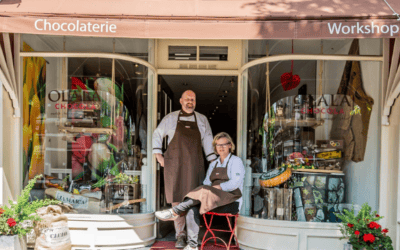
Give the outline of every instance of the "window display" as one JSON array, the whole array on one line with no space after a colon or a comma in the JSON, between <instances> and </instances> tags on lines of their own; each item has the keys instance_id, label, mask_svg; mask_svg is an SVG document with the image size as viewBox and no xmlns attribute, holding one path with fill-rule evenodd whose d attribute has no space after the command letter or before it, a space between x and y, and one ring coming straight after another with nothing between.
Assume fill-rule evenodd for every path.
<instances>
[{"instance_id":1,"label":"window display","mask_svg":"<svg viewBox=\"0 0 400 250\"><path fill-rule=\"evenodd\" d=\"M379 72L379 63L352 61L288 61L265 63L248 69L248 137L247 156L251 161L254 183L252 195L252 216L258 218L280 220L319 222L341 222L334 214L350 208L352 203L361 206L356 197L360 189L371 187L359 181L367 173L362 169L371 168L367 159L375 156L369 154L379 138L374 132L369 130L369 126L378 122L378 116L374 109L374 103L379 102L379 93L374 90L374 75ZM357 56L360 44L356 40L345 42L349 54ZM366 68L371 71L361 70Z\"/></svg>"},{"instance_id":2,"label":"window display","mask_svg":"<svg viewBox=\"0 0 400 250\"><path fill-rule=\"evenodd\" d=\"M146 201L146 195L142 188L143 176L141 171L147 155L147 68L140 64L113 59L95 58L52 58L48 64L44 58L24 58L24 84L23 88L24 108L24 176L26 181L38 174L44 174L44 178L37 184L30 196L40 198L45 196L72 204L75 213L88 213L92 214L105 213L129 214L141 212L141 207ZM46 72L51 80L46 82ZM31 49L25 43L25 49Z\"/></svg>"}]
</instances>

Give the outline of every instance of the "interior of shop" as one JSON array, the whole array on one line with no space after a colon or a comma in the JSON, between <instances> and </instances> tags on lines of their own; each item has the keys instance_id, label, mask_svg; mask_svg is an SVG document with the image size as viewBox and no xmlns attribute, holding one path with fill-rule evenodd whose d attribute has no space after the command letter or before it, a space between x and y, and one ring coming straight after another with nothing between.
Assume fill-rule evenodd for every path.
<instances>
[{"instance_id":1,"label":"interior of shop","mask_svg":"<svg viewBox=\"0 0 400 250\"><path fill-rule=\"evenodd\" d=\"M361 206L366 201L376 210L378 201L379 146L380 109L376 108L380 101L380 63L362 61L357 64L341 60L331 61L309 60L285 60L258 64L245 71L247 106L238 108L246 109L247 136L245 142L237 140L238 94L239 90L238 77L224 76L160 75L158 79L160 86L158 94L158 122L167 114L180 108L179 99L184 90L191 89L196 93L196 111L207 116L214 134L223 131L228 132L235 141L246 146L246 158L251 161L250 167L255 180L250 199L251 209L249 216L262 219L316 222L338 222L328 215L354 203ZM148 157L148 143L152 131L147 131L149 68L139 63L101 58L48 58L41 59L23 58L27 68L24 84L24 172L25 182L39 172L47 175L45 182L37 186L36 197L47 195L58 199L71 201L71 194L81 198L76 200L75 208L81 213L108 213L125 214L142 213L146 197L142 180L153 173L143 169L143 159ZM29 42L30 49L37 51L61 51L64 38L67 52L115 52L136 57L148 62L149 54L147 40L128 39L41 37L26 34L23 40ZM331 40L266 40L248 41L248 62L263 57L284 54L298 54L319 55L324 54L349 55L353 39ZM332 131L341 126L345 115L355 124L357 118L362 137L361 156L349 155L343 145L347 145L344 129L335 138ZM382 51L381 39L365 39L359 41L357 52L362 55L380 55ZM289 164L293 166L290 181L280 183L272 189L263 182L271 179L277 169L279 175L286 173ZM162 177L160 172L157 178L157 209L167 205L162 197ZM286 202L275 208L268 205L280 191ZM355 86L348 84L352 74L359 76L357 91L348 89ZM305 191L314 194L309 197L295 193ZM336 182L334 190L329 187L330 178ZM328 191L335 191L334 200L328 195ZM298 188L288 195L285 190ZM29 61L35 67L29 72ZM291 75L287 80L283 76L287 73ZM82 200L89 204L81 206ZM37 74L42 78L33 78Z\"/></svg>"}]
</instances>

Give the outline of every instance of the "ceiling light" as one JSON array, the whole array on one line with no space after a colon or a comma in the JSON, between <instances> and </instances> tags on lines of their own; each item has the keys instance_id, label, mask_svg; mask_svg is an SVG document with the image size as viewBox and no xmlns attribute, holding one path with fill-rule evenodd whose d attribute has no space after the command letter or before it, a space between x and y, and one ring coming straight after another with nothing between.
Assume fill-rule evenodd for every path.
<instances>
[{"instance_id":1,"label":"ceiling light","mask_svg":"<svg viewBox=\"0 0 400 250\"><path fill-rule=\"evenodd\" d=\"M216 109L218 109L218 106L216 106Z\"/></svg>"},{"instance_id":2,"label":"ceiling light","mask_svg":"<svg viewBox=\"0 0 400 250\"><path fill-rule=\"evenodd\" d=\"M213 117L209 117L210 121L212 118Z\"/></svg>"},{"instance_id":3,"label":"ceiling light","mask_svg":"<svg viewBox=\"0 0 400 250\"><path fill-rule=\"evenodd\" d=\"M214 113L211 114L214 115Z\"/></svg>"},{"instance_id":4,"label":"ceiling light","mask_svg":"<svg viewBox=\"0 0 400 250\"><path fill-rule=\"evenodd\" d=\"M233 88L235 83L234 78L233 76L230 81L231 85L232 89Z\"/></svg>"},{"instance_id":5,"label":"ceiling light","mask_svg":"<svg viewBox=\"0 0 400 250\"><path fill-rule=\"evenodd\" d=\"M230 92L227 90L225 90L224 93L226 93L226 94Z\"/></svg>"},{"instance_id":6,"label":"ceiling light","mask_svg":"<svg viewBox=\"0 0 400 250\"><path fill-rule=\"evenodd\" d=\"M139 67L139 65L137 64L135 64L135 67Z\"/></svg>"},{"instance_id":7,"label":"ceiling light","mask_svg":"<svg viewBox=\"0 0 400 250\"><path fill-rule=\"evenodd\" d=\"M222 99L220 99L220 102L222 102Z\"/></svg>"}]
</instances>

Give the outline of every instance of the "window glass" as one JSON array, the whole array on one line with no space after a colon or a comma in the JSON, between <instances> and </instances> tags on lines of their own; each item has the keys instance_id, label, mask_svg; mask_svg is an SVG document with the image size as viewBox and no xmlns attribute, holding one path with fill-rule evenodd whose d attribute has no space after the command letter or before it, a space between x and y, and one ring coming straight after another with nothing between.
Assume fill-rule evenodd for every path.
<instances>
[{"instance_id":1,"label":"window glass","mask_svg":"<svg viewBox=\"0 0 400 250\"><path fill-rule=\"evenodd\" d=\"M32 192L32 197L41 198L46 196L72 204L75 213L85 213L94 214L109 213L126 214L139 213L147 208L143 205L146 200L145 192L142 196L142 181L144 177L141 170L147 154L147 68L139 64L118 60L113 64L112 59L96 58L51 58L27 57L23 59L24 67L23 106L23 128L24 170L25 184L37 174L43 174L43 178ZM115 81L111 78L114 66Z\"/></svg>"},{"instance_id":2,"label":"window glass","mask_svg":"<svg viewBox=\"0 0 400 250\"><path fill-rule=\"evenodd\" d=\"M379 144L379 125L380 81L381 62L325 61L310 60L305 61L281 61L258 65L248 69L247 148L247 158L251 160L254 183L252 199L252 217L266 219L317 222L339 222L334 213L349 209L353 203L357 208L366 202L377 208L378 192L379 153L376 149Z\"/></svg>"},{"instance_id":3,"label":"window glass","mask_svg":"<svg viewBox=\"0 0 400 250\"><path fill-rule=\"evenodd\" d=\"M353 39L334 39L292 40L287 39L285 40L249 40L249 51L248 56L250 61L266 56L267 47L268 47L269 55L294 54L328 54L347 55ZM359 55L382 55L381 39L360 39Z\"/></svg>"}]
</instances>

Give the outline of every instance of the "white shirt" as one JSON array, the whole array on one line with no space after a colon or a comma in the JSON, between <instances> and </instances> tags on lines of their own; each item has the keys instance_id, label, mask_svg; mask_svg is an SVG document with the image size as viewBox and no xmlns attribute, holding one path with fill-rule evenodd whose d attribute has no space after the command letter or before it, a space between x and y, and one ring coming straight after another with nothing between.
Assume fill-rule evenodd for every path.
<instances>
[{"instance_id":1,"label":"white shirt","mask_svg":"<svg viewBox=\"0 0 400 250\"><path fill-rule=\"evenodd\" d=\"M211 186L212 183L210 179L211 174L215 167L219 168L220 167L227 167L227 173L230 180L220 184L222 191L230 192L238 188L239 188L243 196L243 187L245 175L245 169L241 158L231 154L229 154L224 160L224 161L221 165L220 157L214 162L211 163L209 168L208 168L205 180L203 181L203 185ZM242 197L237 200L239 203L239 211L242 204ZM229 159L228 167L226 165Z\"/></svg>"},{"instance_id":2,"label":"white shirt","mask_svg":"<svg viewBox=\"0 0 400 250\"><path fill-rule=\"evenodd\" d=\"M162 144L164 136L168 136L168 145L174 136L177 125L178 116L180 111L172 112L164 117L154 132L152 141L153 143L153 154L158 153L162 154ZM209 161L216 159L212 144L213 138L212 131L206 116L203 115L197 112L194 112L196 116L197 122L198 127L201 135L202 146L208 162ZM181 116L179 120L188 121L195 121L194 115L192 116Z\"/></svg>"}]
</instances>

